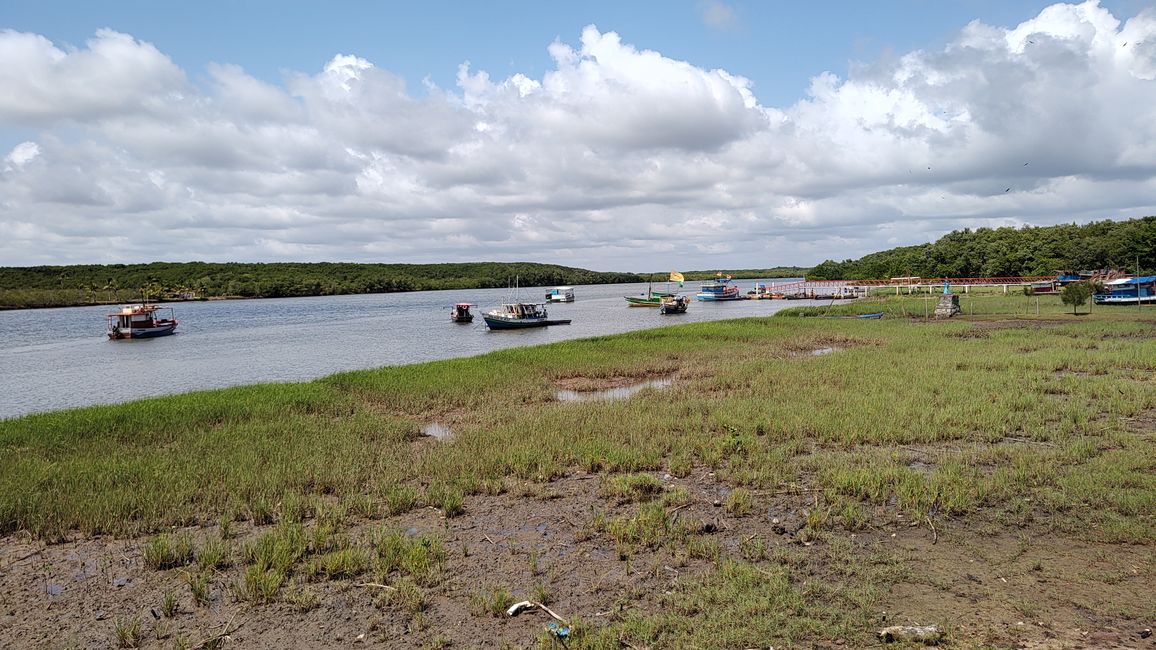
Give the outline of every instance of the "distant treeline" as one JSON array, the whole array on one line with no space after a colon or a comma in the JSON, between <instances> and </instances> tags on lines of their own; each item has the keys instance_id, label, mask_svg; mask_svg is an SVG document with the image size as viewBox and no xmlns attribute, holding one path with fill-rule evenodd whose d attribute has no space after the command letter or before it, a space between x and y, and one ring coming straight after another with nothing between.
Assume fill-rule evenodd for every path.
<instances>
[{"instance_id":1,"label":"distant treeline","mask_svg":"<svg viewBox=\"0 0 1156 650\"><path fill-rule=\"evenodd\" d=\"M816 280L839 279L882 279L894 277L993 277L1054 275L1059 270L1123 269L1133 272L1137 263L1149 272L1156 266L1156 215L1124 221L1103 221L1082 225L1061 225L1045 227L1001 228L954 231L933 243L897 248L867 255L857 260L826 261L811 269L806 278Z\"/></svg>"},{"instance_id":2,"label":"distant treeline","mask_svg":"<svg viewBox=\"0 0 1156 650\"><path fill-rule=\"evenodd\" d=\"M645 276L631 273L603 272L546 264L489 262L432 264L286 263L255 263L155 262L146 264L80 265L0 268L0 308L21 308L113 303L129 301L224 297L290 297L455 289L499 288L509 286L516 277L522 286L536 286L619 283L645 281Z\"/></svg>"},{"instance_id":3,"label":"distant treeline","mask_svg":"<svg viewBox=\"0 0 1156 650\"><path fill-rule=\"evenodd\" d=\"M684 271L683 275L686 281L697 281L713 279L718 275L730 276L735 279L792 278L804 277L811 267L783 266L765 269L719 270L699 271ZM669 277L668 273L665 277Z\"/></svg>"}]
</instances>

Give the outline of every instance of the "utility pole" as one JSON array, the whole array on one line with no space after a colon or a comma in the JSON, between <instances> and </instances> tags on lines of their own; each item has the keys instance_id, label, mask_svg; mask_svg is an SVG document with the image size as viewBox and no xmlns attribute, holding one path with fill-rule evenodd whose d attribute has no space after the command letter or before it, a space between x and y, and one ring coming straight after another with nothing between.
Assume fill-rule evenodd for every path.
<instances>
[{"instance_id":1,"label":"utility pole","mask_svg":"<svg viewBox=\"0 0 1156 650\"><path fill-rule=\"evenodd\" d=\"M1137 253L1136 260L1136 285L1138 314L1142 312L1141 290L1140 273L1139 259L1139 255Z\"/></svg>"}]
</instances>

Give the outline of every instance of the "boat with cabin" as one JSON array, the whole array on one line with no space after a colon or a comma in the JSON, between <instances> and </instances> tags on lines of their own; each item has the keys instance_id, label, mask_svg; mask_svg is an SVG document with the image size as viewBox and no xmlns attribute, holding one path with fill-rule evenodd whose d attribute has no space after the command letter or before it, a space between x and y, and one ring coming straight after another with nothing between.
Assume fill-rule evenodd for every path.
<instances>
[{"instance_id":1,"label":"boat with cabin","mask_svg":"<svg viewBox=\"0 0 1156 650\"><path fill-rule=\"evenodd\" d=\"M731 284L731 276L723 276L720 272L713 281L703 282L698 293L696 294L696 298L701 301L724 301L739 300L743 299L738 286Z\"/></svg>"},{"instance_id":2,"label":"boat with cabin","mask_svg":"<svg viewBox=\"0 0 1156 650\"><path fill-rule=\"evenodd\" d=\"M122 307L118 312L107 314L107 333L110 339L151 338L173 334L178 324L171 308L145 304L136 304Z\"/></svg>"},{"instance_id":3,"label":"boat with cabin","mask_svg":"<svg viewBox=\"0 0 1156 650\"><path fill-rule=\"evenodd\" d=\"M573 287L565 286L552 288L545 296L547 302L574 302L575 296Z\"/></svg>"},{"instance_id":4,"label":"boat with cabin","mask_svg":"<svg viewBox=\"0 0 1156 650\"><path fill-rule=\"evenodd\" d=\"M450 314L451 321L457 323L471 323L474 317L470 310L473 305L469 303L457 303L451 307Z\"/></svg>"},{"instance_id":5,"label":"boat with cabin","mask_svg":"<svg viewBox=\"0 0 1156 650\"><path fill-rule=\"evenodd\" d=\"M659 313L663 315L685 313L690 303L690 297L682 295L675 295L662 298L661 304L659 308Z\"/></svg>"},{"instance_id":6,"label":"boat with cabin","mask_svg":"<svg viewBox=\"0 0 1156 650\"><path fill-rule=\"evenodd\" d=\"M1156 304L1156 276L1138 276L1127 278L1120 278L1106 282L1103 285L1107 292L1093 295L1093 303L1098 304Z\"/></svg>"},{"instance_id":7,"label":"boat with cabin","mask_svg":"<svg viewBox=\"0 0 1156 650\"><path fill-rule=\"evenodd\" d=\"M550 319L547 312L546 305L542 303L507 303L482 315L488 328L496 330L522 329L555 325L571 324L571 319Z\"/></svg>"}]
</instances>

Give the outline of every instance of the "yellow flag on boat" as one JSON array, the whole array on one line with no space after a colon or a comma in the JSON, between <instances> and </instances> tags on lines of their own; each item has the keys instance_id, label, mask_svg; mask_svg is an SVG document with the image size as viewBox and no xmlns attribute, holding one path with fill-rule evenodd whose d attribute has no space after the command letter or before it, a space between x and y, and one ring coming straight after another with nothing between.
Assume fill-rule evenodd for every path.
<instances>
[{"instance_id":1,"label":"yellow flag on boat","mask_svg":"<svg viewBox=\"0 0 1156 650\"><path fill-rule=\"evenodd\" d=\"M683 286L684 276L680 273L676 271L672 271L670 275L670 281L675 281L679 282L679 287Z\"/></svg>"}]
</instances>

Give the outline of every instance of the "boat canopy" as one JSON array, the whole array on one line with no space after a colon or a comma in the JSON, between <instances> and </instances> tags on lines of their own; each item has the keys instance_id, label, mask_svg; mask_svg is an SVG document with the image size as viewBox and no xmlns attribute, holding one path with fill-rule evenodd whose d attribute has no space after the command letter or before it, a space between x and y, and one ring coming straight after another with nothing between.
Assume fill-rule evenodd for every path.
<instances>
[{"instance_id":1,"label":"boat canopy","mask_svg":"<svg viewBox=\"0 0 1156 650\"><path fill-rule=\"evenodd\" d=\"M1156 276L1139 276L1141 277L1123 278L1110 281L1104 284L1106 286L1115 286L1141 284L1148 284L1156 282Z\"/></svg>"}]
</instances>

